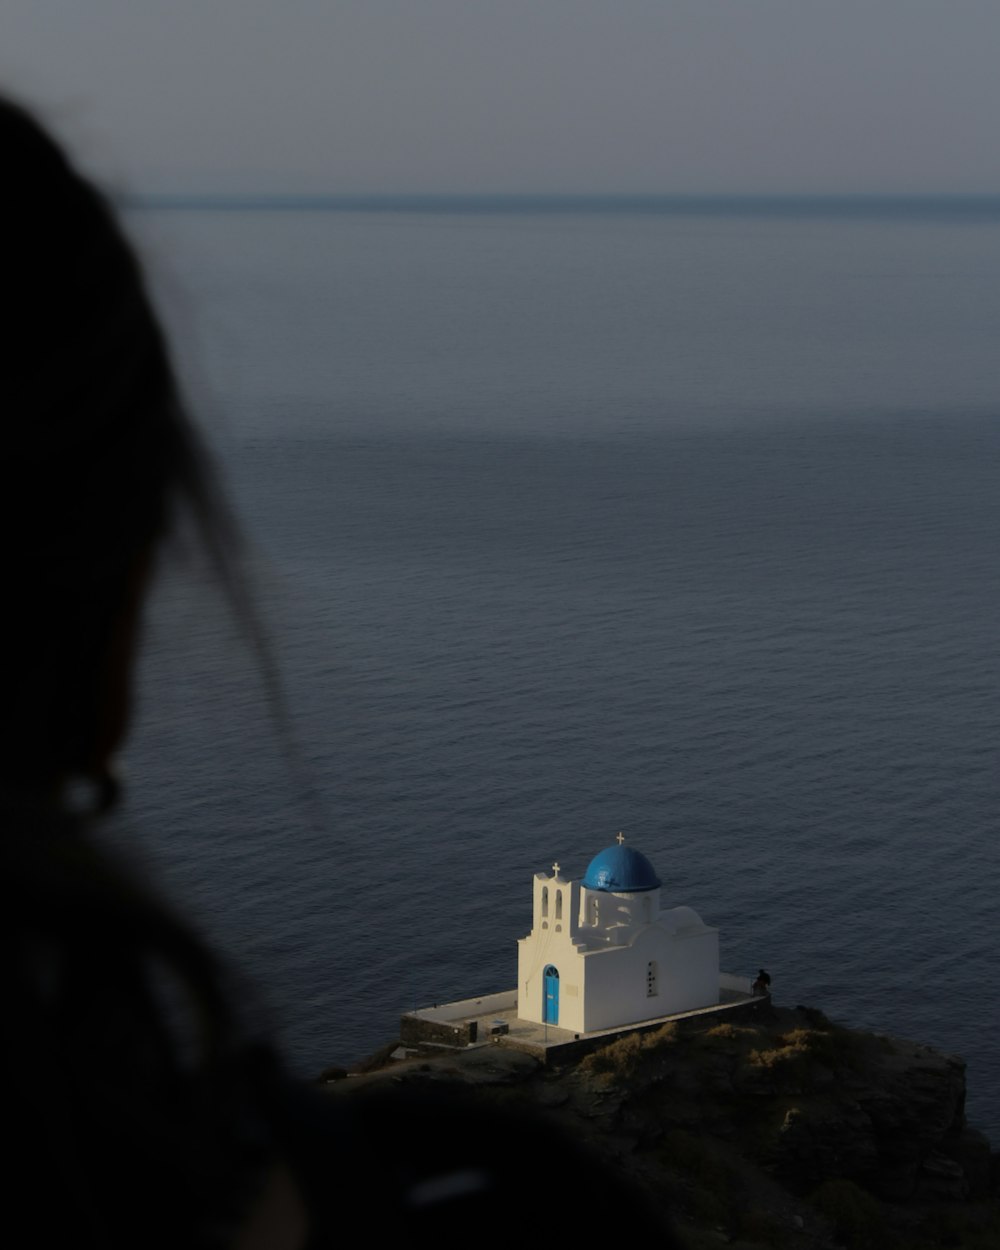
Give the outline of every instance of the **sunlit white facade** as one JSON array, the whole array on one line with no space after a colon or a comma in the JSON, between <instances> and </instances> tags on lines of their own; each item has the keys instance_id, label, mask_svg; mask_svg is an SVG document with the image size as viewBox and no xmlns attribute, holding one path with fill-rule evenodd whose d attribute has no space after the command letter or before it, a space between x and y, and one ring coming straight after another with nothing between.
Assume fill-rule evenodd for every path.
<instances>
[{"instance_id":1,"label":"sunlit white facade","mask_svg":"<svg viewBox=\"0 0 1000 1250\"><path fill-rule=\"evenodd\" d=\"M661 883L647 857L624 844L620 841L595 856L581 881L567 880L556 863L550 875L538 872L533 879L533 930L518 942L518 1018L553 1025L581 1034L615 1027L719 1003L719 965L718 930L705 925L689 906L661 909Z\"/></svg>"}]
</instances>

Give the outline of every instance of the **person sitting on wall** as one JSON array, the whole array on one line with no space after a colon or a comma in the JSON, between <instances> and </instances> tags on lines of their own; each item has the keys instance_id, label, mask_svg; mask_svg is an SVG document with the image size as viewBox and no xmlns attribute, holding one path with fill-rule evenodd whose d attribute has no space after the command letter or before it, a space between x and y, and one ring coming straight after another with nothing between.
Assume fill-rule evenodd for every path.
<instances>
[{"instance_id":1,"label":"person sitting on wall","mask_svg":"<svg viewBox=\"0 0 1000 1250\"><path fill-rule=\"evenodd\" d=\"M752 992L754 996L764 996L770 992L771 978L764 968L760 968L757 976L752 985Z\"/></svg>"}]
</instances>

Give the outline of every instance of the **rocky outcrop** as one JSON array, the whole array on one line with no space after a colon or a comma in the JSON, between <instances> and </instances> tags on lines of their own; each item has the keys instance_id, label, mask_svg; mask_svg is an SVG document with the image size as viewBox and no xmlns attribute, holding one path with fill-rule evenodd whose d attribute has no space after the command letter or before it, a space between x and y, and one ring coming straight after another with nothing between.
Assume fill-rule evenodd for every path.
<instances>
[{"instance_id":1,"label":"rocky outcrop","mask_svg":"<svg viewBox=\"0 0 1000 1250\"><path fill-rule=\"evenodd\" d=\"M965 1065L962 1060L913 1043L836 1027L816 1011L778 1012L771 1021L751 1027L717 1026L676 1045L686 1056L687 1081L712 1098L716 1117L724 1113L735 1127L745 1149L794 1190L804 1193L833 1176L853 1180L881 1198L900 1200L927 1193L958 1199L985 1195L989 1187L990 1153L988 1141L965 1124Z\"/></svg>"},{"instance_id":2,"label":"rocky outcrop","mask_svg":"<svg viewBox=\"0 0 1000 1250\"><path fill-rule=\"evenodd\" d=\"M558 1071L495 1045L392 1066L395 1082L456 1086L488 1093L491 1102L554 1118L577 1140L584 1140L612 1167L641 1185L671 1217L683 1245L867 1246L908 1247L1000 1245L1000 1212L996 1200L996 1172L988 1141L965 1122L965 1062L912 1042L837 1027L817 1011L800 1008L741 1023L710 1023L696 1029L667 1026L654 1033L628 1035ZM373 1076L339 1083L338 1089L349 1096Z\"/></svg>"}]
</instances>

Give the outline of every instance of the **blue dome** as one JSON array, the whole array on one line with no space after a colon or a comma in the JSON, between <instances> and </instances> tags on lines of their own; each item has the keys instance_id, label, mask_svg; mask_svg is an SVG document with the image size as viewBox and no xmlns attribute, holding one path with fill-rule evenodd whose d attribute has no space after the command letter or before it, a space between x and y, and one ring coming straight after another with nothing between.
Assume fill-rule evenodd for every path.
<instances>
[{"instance_id":1,"label":"blue dome","mask_svg":"<svg viewBox=\"0 0 1000 1250\"><path fill-rule=\"evenodd\" d=\"M651 863L644 855L630 847L622 845L613 845L603 850L592 859L583 879L583 885L588 889L610 892L633 893L651 890L660 887L660 882Z\"/></svg>"}]
</instances>

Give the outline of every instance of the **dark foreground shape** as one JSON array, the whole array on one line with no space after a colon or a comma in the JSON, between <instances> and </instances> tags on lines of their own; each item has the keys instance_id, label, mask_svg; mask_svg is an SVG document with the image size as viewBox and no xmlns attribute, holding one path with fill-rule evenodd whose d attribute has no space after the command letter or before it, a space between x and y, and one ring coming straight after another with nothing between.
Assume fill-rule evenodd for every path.
<instances>
[{"instance_id":1,"label":"dark foreground shape","mask_svg":"<svg viewBox=\"0 0 1000 1250\"><path fill-rule=\"evenodd\" d=\"M335 1120L315 1116L311 1132L298 1121L294 1135L299 1150L297 1174L307 1178L313 1214L320 1213L319 1244L333 1244L344 1218L345 1204L362 1213L363 1226L381 1244L424 1244L425 1237L445 1246L464 1244L508 1249L524 1238L529 1245L551 1238L562 1244L602 1244L627 1232L665 1250L678 1247L666 1218L644 1189L533 1108L499 1103L492 1090L434 1080L427 1083L374 1082L353 1090L351 1098L334 1100Z\"/></svg>"}]
</instances>

